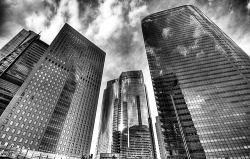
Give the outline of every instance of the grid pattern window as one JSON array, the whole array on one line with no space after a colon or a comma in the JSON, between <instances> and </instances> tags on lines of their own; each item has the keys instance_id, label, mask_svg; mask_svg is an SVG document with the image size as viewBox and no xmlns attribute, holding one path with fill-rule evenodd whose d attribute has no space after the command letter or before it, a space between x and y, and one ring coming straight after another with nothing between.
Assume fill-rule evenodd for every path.
<instances>
[{"instance_id":1,"label":"grid pattern window","mask_svg":"<svg viewBox=\"0 0 250 159\"><path fill-rule=\"evenodd\" d=\"M40 36L35 36L37 37L32 38L16 48L16 49L0 61L0 97L1 95L0 104L0 117L10 102L24 82L44 53L48 46L48 45L38 39L39 37Z\"/></svg>"},{"instance_id":2,"label":"grid pattern window","mask_svg":"<svg viewBox=\"0 0 250 159\"><path fill-rule=\"evenodd\" d=\"M12 138L8 139L14 146L18 145L24 147L32 149L38 149L38 144L41 139L42 135L46 129L46 126L51 115L53 111L53 107L47 107L50 106L55 105L56 101L55 99L58 97L60 92L56 92L55 90L60 90L62 87L62 85L65 74L58 71L52 65L52 69L50 63L41 65L43 66L36 72L23 92L16 102L12 109L11 113L9 113L7 122L5 131L10 133L5 137L11 136L15 136L16 138ZM57 80L57 84L51 80L53 79ZM59 75L55 74L58 72ZM13 131L16 129L18 131Z\"/></svg>"},{"instance_id":3,"label":"grid pattern window","mask_svg":"<svg viewBox=\"0 0 250 159\"><path fill-rule=\"evenodd\" d=\"M48 50L48 54L46 58L47 61L51 61L52 65L60 70L64 70L67 74L64 78L63 88L60 92L60 95L54 108L54 111L48 123L46 130L39 146L39 150L43 151L76 156L89 155L91 143L94 122L97 105L100 86L104 62L105 53L81 35L72 28L66 24L62 29L53 42Z\"/></svg>"},{"instance_id":4,"label":"grid pattern window","mask_svg":"<svg viewBox=\"0 0 250 159\"><path fill-rule=\"evenodd\" d=\"M42 50L41 46L34 43L31 48L26 49L26 54L23 54L23 58L18 59L14 65L7 71L10 75L20 80L24 80L24 83L18 91L16 95L15 101L11 102L12 108L9 112L4 120L2 131L0 131L0 136L3 143L10 142L16 145L31 149L37 150L50 153L55 153L79 157L89 155L93 129L97 105L105 57L105 53L100 49L67 24L66 23L52 43L45 52L45 54L41 57ZM25 81L24 78L22 78L31 72ZM16 73L18 69L22 70L20 74ZM34 52L31 58L30 52ZM36 65L34 63L40 59Z\"/></svg>"},{"instance_id":5,"label":"grid pattern window","mask_svg":"<svg viewBox=\"0 0 250 159\"><path fill-rule=\"evenodd\" d=\"M250 135L249 131L250 89L250 58L224 33L209 19L199 10L193 6L182 6L177 8L172 9L153 14L148 16L142 20L142 27L147 55L161 123L164 136L165 148L171 158L189 154L191 158L196 157L205 158L245 158L250 156Z\"/></svg>"}]
</instances>

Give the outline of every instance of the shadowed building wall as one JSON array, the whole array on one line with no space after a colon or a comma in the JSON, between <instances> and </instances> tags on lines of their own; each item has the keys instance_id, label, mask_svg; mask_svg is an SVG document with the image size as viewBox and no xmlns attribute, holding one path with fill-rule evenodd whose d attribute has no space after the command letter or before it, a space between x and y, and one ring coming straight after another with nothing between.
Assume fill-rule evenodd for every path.
<instances>
[{"instance_id":1,"label":"shadowed building wall","mask_svg":"<svg viewBox=\"0 0 250 159\"><path fill-rule=\"evenodd\" d=\"M165 149L169 154L168 158L178 158L188 156L192 158L224 158L235 157L242 158L250 156L250 133L249 129L250 121L249 117L250 109L250 57L241 49L207 17L198 9L193 6L182 6L150 15L142 19L142 28L147 56L155 94L158 111L164 135Z\"/></svg>"}]
</instances>

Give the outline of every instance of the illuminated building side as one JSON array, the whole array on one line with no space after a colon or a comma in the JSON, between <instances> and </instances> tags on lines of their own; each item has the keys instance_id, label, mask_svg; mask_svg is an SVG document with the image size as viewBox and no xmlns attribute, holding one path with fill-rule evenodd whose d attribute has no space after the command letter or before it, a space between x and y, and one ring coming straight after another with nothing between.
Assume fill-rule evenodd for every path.
<instances>
[{"instance_id":1,"label":"illuminated building side","mask_svg":"<svg viewBox=\"0 0 250 159\"><path fill-rule=\"evenodd\" d=\"M101 117L99 139L97 149L97 157L98 159L101 153L110 153L119 154L120 158L128 159L141 158L149 159L156 158L153 136L151 122L151 118L149 112L149 108L147 100L146 89L144 82L142 71L128 71L121 74L119 79L112 80L107 83L107 87L104 92L102 113Z\"/></svg>"},{"instance_id":2,"label":"illuminated building side","mask_svg":"<svg viewBox=\"0 0 250 159\"><path fill-rule=\"evenodd\" d=\"M0 132L0 136L2 143L11 143L15 146L28 148L45 152L78 157L89 155L93 130L97 105L104 63L105 56L104 52L67 24L65 24L32 71L9 104L8 108L12 115L10 116L8 112L4 112L0 119L0 124L4 124L4 129Z\"/></svg>"},{"instance_id":3,"label":"illuminated building side","mask_svg":"<svg viewBox=\"0 0 250 159\"><path fill-rule=\"evenodd\" d=\"M198 9L193 6L182 6L179 7L149 15L142 20L142 29L149 66L152 79L158 112L165 144L165 149L169 155L167 158L179 158L183 157L192 158L245 158L250 156L250 134L248 128L250 124L249 114L250 106L250 57L243 51L224 33L208 18Z\"/></svg>"}]
</instances>

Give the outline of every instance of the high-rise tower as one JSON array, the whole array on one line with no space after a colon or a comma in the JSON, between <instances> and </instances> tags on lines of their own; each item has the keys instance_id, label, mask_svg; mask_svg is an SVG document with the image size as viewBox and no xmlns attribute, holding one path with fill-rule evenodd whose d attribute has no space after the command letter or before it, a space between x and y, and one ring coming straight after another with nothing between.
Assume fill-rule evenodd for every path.
<instances>
[{"instance_id":1,"label":"high-rise tower","mask_svg":"<svg viewBox=\"0 0 250 159\"><path fill-rule=\"evenodd\" d=\"M45 152L63 154L71 156L89 155L95 117L100 87L105 57L105 53L79 33L67 24L65 24L52 43L45 52L17 92L14 97L10 102L0 118L1 131L0 132L1 142L14 144L14 146L24 147Z\"/></svg>"},{"instance_id":2,"label":"high-rise tower","mask_svg":"<svg viewBox=\"0 0 250 159\"><path fill-rule=\"evenodd\" d=\"M181 7L159 12L145 17L142 21L142 29L144 37L146 50L155 94L158 111L163 131L166 150L169 154L168 158L186 157L191 158L245 158L250 156L250 133L249 129L250 121L249 117L250 107L250 57L243 51L224 33L196 7L192 6L181 6Z\"/></svg>"},{"instance_id":3,"label":"high-rise tower","mask_svg":"<svg viewBox=\"0 0 250 159\"><path fill-rule=\"evenodd\" d=\"M142 71L131 71L127 72L123 72L118 79L112 80L107 83L107 87L104 92L103 101L103 105L100 126L100 131L98 144L97 151L97 155L100 155L100 153L113 153L120 154L120 158L134 159L135 158L143 158L148 159L155 158L155 147L153 135L152 126L148 103L147 98L147 93L146 88L144 82Z\"/></svg>"},{"instance_id":4,"label":"high-rise tower","mask_svg":"<svg viewBox=\"0 0 250 159\"><path fill-rule=\"evenodd\" d=\"M0 53L0 60L6 56L10 53L12 52L19 46L32 38L37 35L37 34L32 31L28 31L24 29L23 29L14 37L5 45L1 48Z\"/></svg>"},{"instance_id":5,"label":"high-rise tower","mask_svg":"<svg viewBox=\"0 0 250 159\"><path fill-rule=\"evenodd\" d=\"M0 50L0 53L3 53L3 57L0 61L0 116L6 108L19 89L25 81L28 76L37 63L45 52L48 47L48 45L43 42L39 39L40 36L31 31L23 30L16 36Z\"/></svg>"}]
</instances>

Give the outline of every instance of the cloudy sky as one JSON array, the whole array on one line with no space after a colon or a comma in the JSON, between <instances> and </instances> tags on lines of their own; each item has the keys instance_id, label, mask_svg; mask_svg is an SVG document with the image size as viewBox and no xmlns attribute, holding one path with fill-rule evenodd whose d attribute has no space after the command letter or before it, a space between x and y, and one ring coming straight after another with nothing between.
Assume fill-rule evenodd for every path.
<instances>
[{"instance_id":1,"label":"cloudy sky","mask_svg":"<svg viewBox=\"0 0 250 159\"><path fill-rule=\"evenodd\" d=\"M155 105L153 91L151 83L147 60L145 52L140 22L141 18L152 13L186 4L191 4L198 7L227 34L247 53L250 55L250 4L249 0L150 0L62 0L0 0L0 48L4 45L23 28L39 33L41 31L41 39L49 45L66 21L69 24L106 52L106 58L102 84L98 107L99 109L102 98L103 90L106 86L107 81L118 77L122 71L137 70L143 70L145 81L148 88L153 119L157 113ZM93 141L91 152L93 153L96 143L97 136L95 135ZM98 110L96 123L99 123L99 112ZM98 130L96 125L94 132L96 134Z\"/></svg>"}]
</instances>

